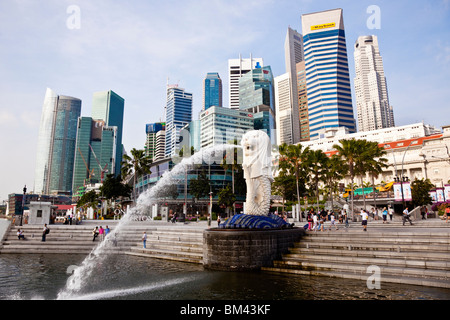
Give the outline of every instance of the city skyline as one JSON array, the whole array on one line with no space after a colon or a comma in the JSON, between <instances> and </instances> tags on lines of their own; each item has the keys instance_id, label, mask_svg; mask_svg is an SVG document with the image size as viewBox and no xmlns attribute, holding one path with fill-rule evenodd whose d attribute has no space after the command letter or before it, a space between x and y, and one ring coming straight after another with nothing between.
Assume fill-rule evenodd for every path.
<instances>
[{"instance_id":1,"label":"city skyline","mask_svg":"<svg viewBox=\"0 0 450 320\"><path fill-rule=\"evenodd\" d=\"M449 106L450 62L450 2L445 0L428 3L421 1L378 1L380 26L377 30L377 11L370 11L371 1L354 2L350 1L323 1L313 3L309 1L260 1L256 2L220 1L213 2L197 1L178 2L179 12L191 12L189 15L172 16L172 3L139 3L132 6L116 1L98 1L94 3L80 1L5 1L0 4L1 30L9 30L0 37L4 49L0 54L0 68L3 76L0 88L4 103L0 109L1 148L4 152L1 163L3 180L0 191L0 200L6 199L9 193L20 192L25 184L29 191L33 189L37 138L45 88L49 87L62 95L74 96L82 100L82 116L90 115L92 106L92 94L97 91L112 90L119 93L125 100L123 143L127 152L135 147L143 150L146 136L142 133L145 124L164 120L166 78L193 93L193 120L197 119L202 106L202 80L207 72L217 72L223 76L224 107L229 107L228 96L227 62L241 55L245 58L250 56L264 58L264 65L271 65L274 77L285 73L284 42L287 28L291 27L301 33L301 15L341 7L344 15L352 92L354 97L353 80L355 75L352 46L359 36L376 34L382 48L385 73L388 80L390 104L394 107L397 126L423 121L437 127L449 124L444 115ZM76 11L71 6L78 7L80 14L77 26ZM266 20L264 25L257 23L261 16ZM353 98L353 109L356 116L356 104ZM372 22L376 29L368 28Z\"/></svg>"}]
</instances>

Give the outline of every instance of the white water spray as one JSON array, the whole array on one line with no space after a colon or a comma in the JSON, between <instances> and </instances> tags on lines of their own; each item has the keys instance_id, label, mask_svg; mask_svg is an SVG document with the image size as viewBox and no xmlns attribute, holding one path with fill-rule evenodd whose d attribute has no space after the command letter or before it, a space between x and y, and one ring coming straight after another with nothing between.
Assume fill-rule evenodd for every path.
<instances>
[{"instance_id":1,"label":"white water spray","mask_svg":"<svg viewBox=\"0 0 450 320\"><path fill-rule=\"evenodd\" d=\"M190 166L204 162L208 164L221 163L225 152L241 147L233 144L224 144L206 148L189 157L184 158L170 171L165 173L155 185L140 195L136 202L136 206L130 209L122 218L116 227L106 236L104 240L97 245L68 279L65 288L58 293L57 299L73 299L79 297L79 293L87 282L96 265L102 261L108 256L109 248L113 248L114 240L121 229L131 221L134 215L140 212L144 212L158 201L158 195L169 186L177 183ZM227 152L227 159L232 159L234 156L234 152Z\"/></svg>"}]
</instances>

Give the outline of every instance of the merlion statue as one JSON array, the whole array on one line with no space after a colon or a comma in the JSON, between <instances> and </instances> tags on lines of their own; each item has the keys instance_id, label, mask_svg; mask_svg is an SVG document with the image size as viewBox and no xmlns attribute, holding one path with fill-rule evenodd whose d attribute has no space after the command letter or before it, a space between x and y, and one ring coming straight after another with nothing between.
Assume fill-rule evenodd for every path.
<instances>
[{"instance_id":1,"label":"merlion statue","mask_svg":"<svg viewBox=\"0 0 450 320\"><path fill-rule=\"evenodd\" d=\"M254 130L246 133L242 138L241 144L243 149L243 169L247 187L247 193L244 213L250 215L265 216L269 216L271 189L271 185L273 178L271 168L272 164L271 151L271 144L269 136L264 132L260 130Z\"/></svg>"}]
</instances>

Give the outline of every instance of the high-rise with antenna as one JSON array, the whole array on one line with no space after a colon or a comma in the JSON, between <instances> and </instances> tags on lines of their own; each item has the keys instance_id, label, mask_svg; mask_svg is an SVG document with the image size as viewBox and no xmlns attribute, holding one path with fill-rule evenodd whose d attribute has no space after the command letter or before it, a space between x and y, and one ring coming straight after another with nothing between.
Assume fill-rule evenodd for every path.
<instances>
[{"instance_id":1,"label":"high-rise with antenna","mask_svg":"<svg viewBox=\"0 0 450 320\"><path fill-rule=\"evenodd\" d=\"M243 60L240 53L238 59L229 59L228 62L229 84L229 107L232 109L239 110L239 79L245 74L254 69L258 66L263 67L263 58L253 58L251 53L249 58Z\"/></svg>"}]
</instances>

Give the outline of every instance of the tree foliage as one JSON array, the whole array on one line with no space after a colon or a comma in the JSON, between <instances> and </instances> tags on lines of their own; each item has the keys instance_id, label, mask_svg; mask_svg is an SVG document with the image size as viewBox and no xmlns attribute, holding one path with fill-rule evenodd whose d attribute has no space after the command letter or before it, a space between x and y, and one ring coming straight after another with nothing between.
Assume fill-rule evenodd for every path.
<instances>
[{"instance_id":1,"label":"tree foliage","mask_svg":"<svg viewBox=\"0 0 450 320\"><path fill-rule=\"evenodd\" d=\"M429 193L435 187L431 182L429 179L420 179L422 180L415 179L411 184L412 202L415 207L418 206L428 205L432 204L432 200Z\"/></svg>"},{"instance_id":2,"label":"tree foliage","mask_svg":"<svg viewBox=\"0 0 450 320\"><path fill-rule=\"evenodd\" d=\"M120 176L116 177L112 174L106 176L106 178L100 190L100 194L107 199L111 199L112 200L116 199L120 197L130 197L132 191L132 187L128 185L123 184Z\"/></svg>"}]
</instances>

